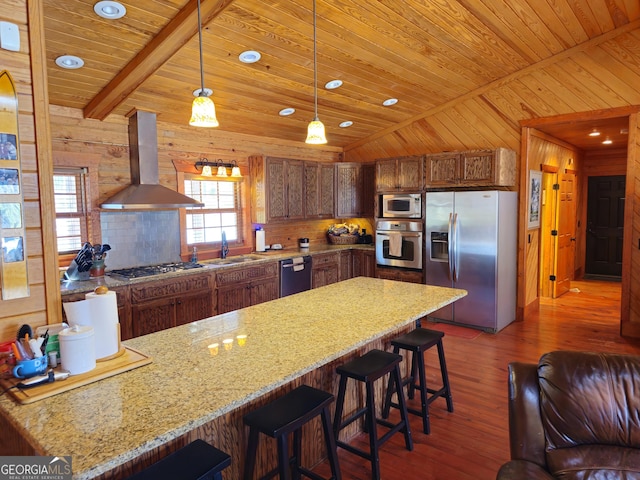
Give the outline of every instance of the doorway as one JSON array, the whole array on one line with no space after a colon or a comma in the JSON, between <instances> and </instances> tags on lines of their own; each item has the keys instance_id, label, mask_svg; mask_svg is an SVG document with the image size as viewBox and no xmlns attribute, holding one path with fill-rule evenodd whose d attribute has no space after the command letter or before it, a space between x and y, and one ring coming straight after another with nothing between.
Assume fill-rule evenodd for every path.
<instances>
[{"instance_id":1,"label":"doorway","mask_svg":"<svg viewBox=\"0 0 640 480\"><path fill-rule=\"evenodd\" d=\"M626 176L622 175L588 177L587 217L585 272L584 279L597 279L620 280L622 275L622 253L624 225L624 213Z\"/></svg>"}]
</instances>

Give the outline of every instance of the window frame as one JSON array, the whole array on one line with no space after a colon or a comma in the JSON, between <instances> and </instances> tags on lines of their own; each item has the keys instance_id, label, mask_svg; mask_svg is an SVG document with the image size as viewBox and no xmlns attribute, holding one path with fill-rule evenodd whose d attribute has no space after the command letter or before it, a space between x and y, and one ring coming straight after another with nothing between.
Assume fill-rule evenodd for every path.
<instances>
[{"instance_id":1,"label":"window frame","mask_svg":"<svg viewBox=\"0 0 640 480\"><path fill-rule=\"evenodd\" d=\"M97 154L90 154L74 152L53 152L53 174L56 169L87 169L84 186L87 205L86 219L87 221L87 238L83 241L91 243L102 243L100 220L100 211L98 201L99 194L98 179L98 170L101 156ZM78 252L63 254L58 254L57 244L55 249L58 259L58 267L67 267L76 256ZM53 178L51 178L51 195L54 196ZM57 241L57 231L55 237ZM55 210L55 204L53 208Z\"/></svg>"},{"instance_id":2,"label":"window frame","mask_svg":"<svg viewBox=\"0 0 640 480\"><path fill-rule=\"evenodd\" d=\"M252 252L253 244L251 238L251 225L247 206L249 205L248 190L245 181L248 179L244 175L242 180L233 182L238 186L238 240L229 242L229 255L238 255ZM191 245L187 245L187 208L179 208L180 236L180 256L183 261L189 261L192 255L193 247L197 247L198 260L203 260L221 257L221 242L216 242ZM185 195L184 180L223 181L210 177L203 177L195 167L195 159L193 163L177 160L172 160L176 169L178 191Z\"/></svg>"}]
</instances>

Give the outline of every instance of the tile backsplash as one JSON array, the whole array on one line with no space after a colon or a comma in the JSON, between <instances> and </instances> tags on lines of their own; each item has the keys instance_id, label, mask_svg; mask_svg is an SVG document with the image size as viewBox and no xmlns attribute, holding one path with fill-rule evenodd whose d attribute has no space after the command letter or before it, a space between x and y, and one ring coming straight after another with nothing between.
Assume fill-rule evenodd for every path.
<instances>
[{"instance_id":1,"label":"tile backsplash","mask_svg":"<svg viewBox=\"0 0 640 480\"><path fill-rule=\"evenodd\" d=\"M156 210L148 211L101 212L100 216L102 235L102 242L111 246L105 262L107 270L113 269L180 261L179 214L177 210Z\"/></svg>"}]
</instances>

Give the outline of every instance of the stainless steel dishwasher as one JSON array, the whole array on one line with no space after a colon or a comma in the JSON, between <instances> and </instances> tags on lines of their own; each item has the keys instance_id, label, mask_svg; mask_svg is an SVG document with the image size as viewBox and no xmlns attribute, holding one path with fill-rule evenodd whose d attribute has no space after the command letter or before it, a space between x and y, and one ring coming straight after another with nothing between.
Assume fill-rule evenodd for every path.
<instances>
[{"instance_id":1,"label":"stainless steel dishwasher","mask_svg":"<svg viewBox=\"0 0 640 480\"><path fill-rule=\"evenodd\" d=\"M280 297L286 296L311 289L312 269L312 256L306 255L280 261Z\"/></svg>"}]
</instances>

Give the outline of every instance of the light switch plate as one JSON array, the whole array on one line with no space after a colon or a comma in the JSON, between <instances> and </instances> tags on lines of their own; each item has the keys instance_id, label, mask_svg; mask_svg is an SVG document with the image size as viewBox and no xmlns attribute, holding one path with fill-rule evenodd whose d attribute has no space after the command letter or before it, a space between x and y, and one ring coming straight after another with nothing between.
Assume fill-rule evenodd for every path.
<instances>
[{"instance_id":1,"label":"light switch plate","mask_svg":"<svg viewBox=\"0 0 640 480\"><path fill-rule=\"evenodd\" d=\"M8 22L0 21L0 48L7 50L14 51L20 51L20 34L19 30L18 25Z\"/></svg>"}]
</instances>

